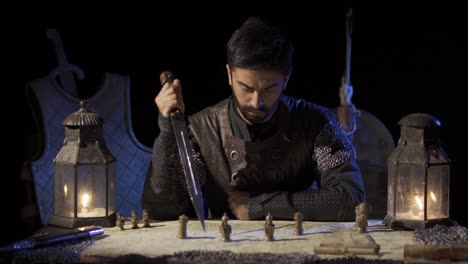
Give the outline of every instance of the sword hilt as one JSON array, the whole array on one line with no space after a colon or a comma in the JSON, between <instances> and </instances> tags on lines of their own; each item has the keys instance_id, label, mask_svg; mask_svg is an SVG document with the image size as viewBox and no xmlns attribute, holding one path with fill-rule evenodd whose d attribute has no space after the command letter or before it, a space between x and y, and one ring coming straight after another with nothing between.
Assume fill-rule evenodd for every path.
<instances>
[{"instance_id":1,"label":"sword hilt","mask_svg":"<svg viewBox=\"0 0 468 264\"><path fill-rule=\"evenodd\" d=\"M168 82L171 83L173 82L175 78L172 72L168 71L163 71L160 75L160 80L161 86L165 86L163 85ZM177 108L172 111L172 114L176 114L180 113L179 108L178 110Z\"/></svg>"},{"instance_id":2,"label":"sword hilt","mask_svg":"<svg viewBox=\"0 0 468 264\"><path fill-rule=\"evenodd\" d=\"M161 86L165 86L163 85L168 82L172 82L175 78L173 74L169 71L164 71L160 74L160 78Z\"/></svg>"}]
</instances>

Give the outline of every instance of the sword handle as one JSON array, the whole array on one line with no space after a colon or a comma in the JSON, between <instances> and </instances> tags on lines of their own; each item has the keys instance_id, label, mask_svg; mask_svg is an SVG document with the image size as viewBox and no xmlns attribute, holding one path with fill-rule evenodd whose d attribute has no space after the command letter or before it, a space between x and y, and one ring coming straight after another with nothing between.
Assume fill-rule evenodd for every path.
<instances>
[{"instance_id":1,"label":"sword handle","mask_svg":"<svg viewBox=\"0 0 468 264\"><path fill-rule=\"evenodd\" d=\"M165 86L163 85L168 82L172 83L175 78L171 71L163 71L160 75L160 80L161 86ZM172 114L176 114L180 113L179 109L174 109L172 112Z\"/></svg>"},{"instance_id":2,"label":"sword handle","mask_svg":"<svg viewBox=\"0 0 468 264\"><path fill-rule=\"evenodd\" d=\"M160 78L161 86L162 86L167 82L172 82L175 78L173 74L169 71L164 71L160 74Z\"/></svg>"},{"instance_id":3,"label":"sword handle","mask_svg":"<svg viewBox=\"0 0 468 264\"><path fill-rule=\"evenodd\" d=\"M172 72L168 71L163 71L160 75L160 80L161 86L165 86L163 85L168 82L172 83L175 78ZM183 118L183 115L178 108L177 110L177 108L172 111L172 117L177 118Z\"/></svg>"}]
</instances>

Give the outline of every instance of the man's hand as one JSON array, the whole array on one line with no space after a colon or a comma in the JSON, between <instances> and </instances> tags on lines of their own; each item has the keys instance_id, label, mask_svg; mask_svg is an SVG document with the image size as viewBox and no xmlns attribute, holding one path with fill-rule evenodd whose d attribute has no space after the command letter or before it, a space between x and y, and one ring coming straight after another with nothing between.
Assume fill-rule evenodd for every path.
<instances>
[{"instance_id":1,"label":"man's hand","mask_svg":"<svg viewBox=\"0 0 468 264\"><path fill-rule=\"evenodd\" d=\"M249 220L249 213L248 209L249 199L249 193L247 192L229 192L228 195L228 200L229 206L232 212L236 217L237 219L242 220Z\"/></svg>"},{"instance_id":2,"label":"man's hand","mask_svg":"<svg viewBox=\"0 0 468 264\"><path fill-rule=\"evenodd\" d=\"M170 77L167 77L167 80L165 79L162 84L163 85L158 95L156 96L155 101L160 113L165 117L168 118L172 112L176 109L183 113L185 112L185 106L183 101L181 84L178 79L172 80L173 76L171 74ZM166 72L161 73L166 75Z\"/></svg>"}]
</instances>

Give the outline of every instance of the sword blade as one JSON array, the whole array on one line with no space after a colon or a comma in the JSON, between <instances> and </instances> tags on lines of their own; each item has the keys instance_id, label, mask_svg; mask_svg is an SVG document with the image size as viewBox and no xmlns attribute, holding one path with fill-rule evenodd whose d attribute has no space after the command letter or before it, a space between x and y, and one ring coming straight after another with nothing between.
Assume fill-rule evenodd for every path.
<instances>
[{"instance_id":1,"label":"sword blade","mask_svg":"<svg viewBox=\"0 0 468 264\"><path fill-rule=\"evenodd\" d=\"M180 112L172 113L171 119L174 133L180 157L184 172L191 201L194 207L195 211L204 231L205 231L205 226L204 222L205 218L204 207L204 200L199 180L199 176L196 171L193 167L194 162L192 154L190 142L189 140L187 126L185 121L184 114Z\"/></svg>"}]
</instances>

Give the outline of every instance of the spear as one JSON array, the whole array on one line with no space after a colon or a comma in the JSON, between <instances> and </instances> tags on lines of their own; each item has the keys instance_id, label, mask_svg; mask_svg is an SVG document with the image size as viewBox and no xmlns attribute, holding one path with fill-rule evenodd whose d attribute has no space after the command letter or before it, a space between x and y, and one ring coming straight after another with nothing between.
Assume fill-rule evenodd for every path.
<instances>
[{"instance_id":1,"label":"spear","mask_svg":"<svg viewBox=\"0 0 468 264\"><path fill-rule=\"evenodd\" d=\"M342 127L345 133L351 138L356 129L356 116L359 112L352 103L351 98L353 94L353 87L350 80L351 64L351 54L352 32L352 8L349 8L347 13L346 26L346 65L344 74L341 81L341 85L339 93L340 101L340 105L338 108L338 120Z\"/></svg>"}]
</instances>

